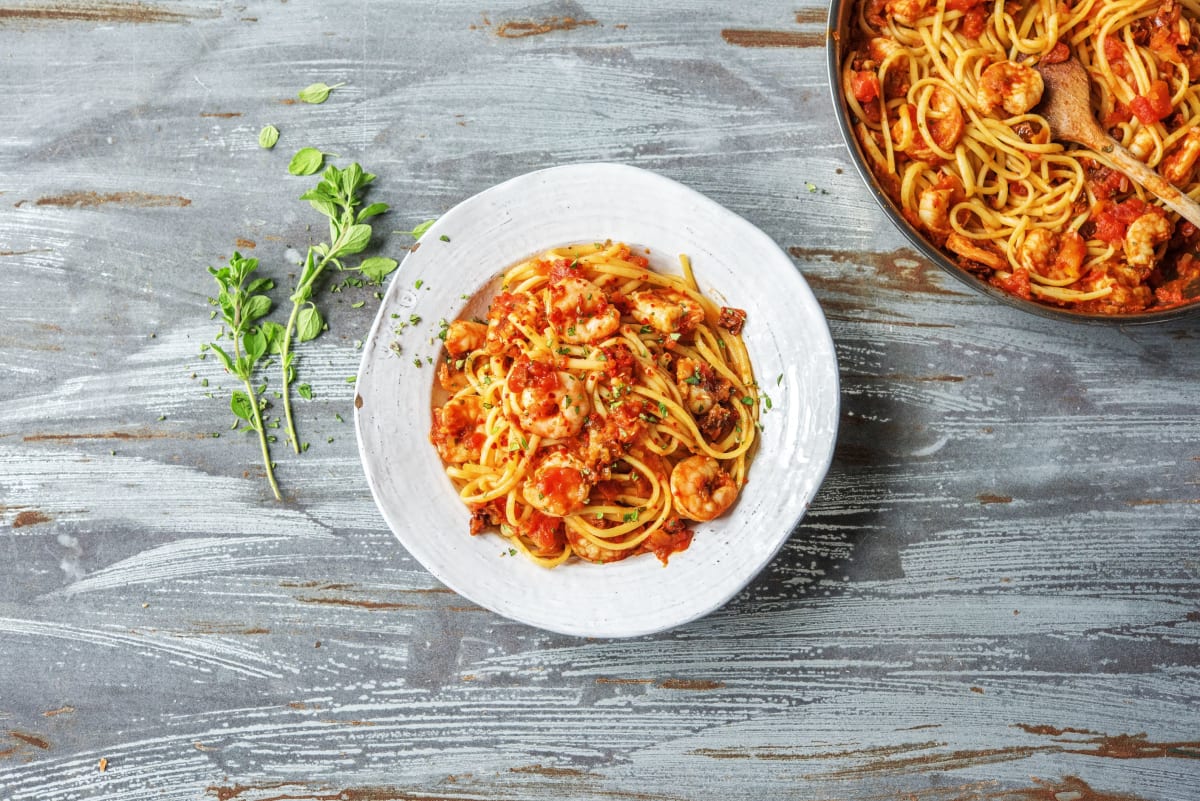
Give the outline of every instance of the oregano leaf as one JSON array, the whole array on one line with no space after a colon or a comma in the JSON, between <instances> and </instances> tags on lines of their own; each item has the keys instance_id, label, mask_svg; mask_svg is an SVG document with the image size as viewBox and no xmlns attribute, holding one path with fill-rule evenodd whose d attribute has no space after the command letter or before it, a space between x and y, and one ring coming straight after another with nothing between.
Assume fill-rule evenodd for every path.
<instances>
[{"instance_id":1,"label":"oregano leaf","mask_svg":"<svg viewBox=\"0 0 1200 801\"><path fill-rule=\"evenodd\" d=\"M251 365L258 361L265 353L267 348L267 338L259 329L245 334L242 339L242 345L249 363Z\"/></svg>"},{"instance_id":2,"label":"oregano leaf","mask_svg":"<svg viewBox=\"0 0 1200 801\"><path fill-rule=\"evenodd\" d=\"M288 172L293 175L300 176L311 175L319 170L324 160L324 155L320 150L310 147L305 147L296 152L289 163Z\"/></svg>"},{"instance_id":3,"label":"oregano leaf","mask_svg":"<svg viewBox=\"0 0 1200 801\"><path fill-rule=\"evenodd\" d=\"M328 86L323 82L318 82L310 85L301 90L298 94L299 99L303 102L311 104L320 104L325 102L328 98L332 90L345 85L344 83L339 83L332 86Z\"/></svg>"},{"instance_id":4,"label":"oregano leaf","mask_svg":"<svg viewBox=\"0 0 1200 801\"><path fill-rule=\"evenodd\" d=\"M258 143L261 149L272 149L278 141L279 137L279 130L273 124L266 124L260 131L258 137Z\"/></svg>"},{"instance_id":5,"label":"oregano leaf","mask_svg":"<svg viewBox=\"0 0 1200 801\"><path fill-rule=\"evenodd\" d=\"M243 325L247 325L261 317L265 316L270 310L271 304L270 297L260 294L250 296L245 302L242 314Z\"/></svg>"},{"instance_id":6,"label":"oregano leaf","mask_svg":"<svg viewBox=\"0 0 1200 801\"><path fill-rule=\"evenodd\" d=\"M357 223L385 212L389 209L388 203L376 202L369 205L359 211L357 218Z\"/></svg>"},{"instance_id":7,"label":"oregano leaf","mask_svg":"<svg viewBox=\"0 0 1200 801\"><path fill-rule=\"evenodd\" d=\"M382 283L383 279L398 267L398 262L391 258L375 256L367 258L363 260L359 268L364 276L378 283Z\"/></svg>"},{"instance_id":8,"label":"oregano leaf","mask_svg":"<svg viewBox=\"0 0 1200 801\"><path fill-rule=\"evenodd\" d=\"M420 239L436 221L435 219L429 219L419 224L410 231L400 231L396 233L408 234L416 240Z\"/></svg>"},{"instance_id":9,"label":"oregano leaf","mask_svg":"<svg viewBox=\"0 0 1200 801\"><path fill-rule=\"evenodd\" d=\"M253 420L254 410L253 405L248 396L243 391L235 391L231 393L230 406L231 410L235 416L252 424L253 426Z\"/></svg>"},{"instance_id":10,"label":"oregano leaf","mask_svg":"<svg viewBox=\"0 0 1200 801\"><path fill-rule=\"evenodd\" d=\"M267 347L267 352L271 354L281 354L285 330L283 325L272 321L264 321L259 325L259 330L265 338Z\"/></svg>"},{"instance_id":11,"label":"oregano leaf","mask_svg":"<svg viewBox=\"0 0 1200 801\"><path fill-rule=\"evenodd\" d=\"M368 246L372 232L371 226L366 224L355 224L348 227L342 237L342 244L338 251L339 255L352 255L360 252Z\"/></svg>"},{"instance_id":12,"label":"oregano leaf","mask_svg":"<svg viewBox=\"0 0 1200 801\"><path fill-rule=\"evenodd\" d=\"M231 373L235 373L235 371L231 356L219 346L213 343L210 346L213 351L216 352L224 367Z\"/></svg>"},{"instance_id":13,"label":"oregano leaf","mask_svg":"<svg viewBox=\"0 0 1200 801\"><path fill-rule=\"evenodd\" d=\"M320 314L316 307L310 305L300 310L297 318L296 331L298 342L304 342L314 339L320 334L323 324Z\"/></svg>"}]
</instances>

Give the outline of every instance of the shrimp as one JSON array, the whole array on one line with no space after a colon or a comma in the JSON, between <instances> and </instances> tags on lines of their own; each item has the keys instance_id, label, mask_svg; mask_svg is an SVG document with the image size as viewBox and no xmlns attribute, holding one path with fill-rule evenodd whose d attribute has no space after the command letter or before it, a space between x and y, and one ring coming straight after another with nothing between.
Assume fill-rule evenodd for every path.
<instances>
[{"instance_id":1,"label":"shrimp","mask_svg":"<svg viewBox=\"0 0 1200 801\"><path fill-rule=\"evenodd\" d=\"M620 322L620 311L609 303L602 289L590 281L575 277L563 277L549 287L547 317L565 342L576 344L591 343L609 336L618 329Z\"/></svg>"},{"instance_id":2,"label":"shrimp","mask_svg":"<svg viewBox=\"0 0 1200 801\"><path fill-rule=\"evenodd\" d=\"M1200 153L1200 129L1192 128L1187 132L1173 151L1165 157L1159 167L1159 171L1164 179L1178 186L1184 186L1191 181Z\"/></svg>"},{"instance_id":3,"label":"shrimp","mask_svg":"<svg viewBox=\"0 0 1200 801\"><path fill-rule=\"evenodd\" d=\"M523 487L523 495L529 503L544 514L554 517L563 517L576 512L585 506L593 485L593 472L576 457L561 451L551 451L543 457Z\"/></svg>"},{"instance_id":4,"label":"shrimp","mask_svg":"<svg viewBox=\"0 0 1200 801\"><path fill-rule=\"evenodd\" d=\"M1150 269L1155 263L1155 248L1170 238L1172 231L1171 222L1163 215L1156 212L1146 212L1131 222L1127 230L1124 245L1126 260L1131 266Z\"/></svg>"},{"instance_id":5,"label":"shrimp","mask_svg":"<svg viewBox=\"0 0 1200 801\"><path fill-rule=\"evenodd\" d=\"M573 552L583 560L596 563L608 563L621 560L633 554L633 549L612 550L597 545L568 526L566 530L566 537L572 548Z\"/></svg>"},{"instance_id":6,"label":"shrimp","mask_svg":"<svg viewBox=\"0 0 1200 801\"><path fill-rule=\"evenodd\" d=\"M451 464L459 464L479 461L482 443L486 440L485 426L486 417L482 404L482 398L472 395L449 399L444 406L433 410L433 423L430 438L444 461Z\"/></svg>"},{"instance_id":7,"label":"shrimp","mask_svg":"<svg viewBox=\"0 0 1200 801\"><path fill-rule=\"evenodd\" d=\"M635 398L626 397L614 408L610 408L607 414L593 418L588 427L586 442L582 454L590 465L600 468L610 465L621 457L630 443L635 442L645 429L646 424L643 418L648 407L644 402Z\"/></svg>"},{"instance_id":8,"label":"shrimp","mask_svg":"<svg viewBox=\"0 0 1200 801\"><path fill-rule=\"evenodd\" d=\"M709 364L687 357L681 357L675 362L676 382L682 392L685 405L693 415L703 415L710 411L718 402L728 400L730 393L730 385L727 380L717 375Z\"/></svg>"},{"instance_id":9,"label":"shrimp","mask_svg":"<svg viewBox=\"0 0 1200 801\"><path fill-rule=\"evenodd\" d=\"M506 380L507 390L514 395L518 413L518 424L524 430L535 435L552 439L562 439L574 436L581 430L591 410L591 405L584 381L568 372L556 370L547 363L533 361L523 355L516 360Z\"/></svg>"},{"instance_id":10,"label":"shrimp","mask_svg":"<svg viewBox=\"0 0 1200 801\"><path fill-rule=\"evenodd\" d=\"M908 69L908 62L909 50L894 39L887 37L873 37L868 44L868 52L871 59L877 62L882 62L891 57L895 57L897 68Z\"/></svg>"},{"instance_id":11,"label":"shrimp","mask_svg":"<svg viewBox=\"0 0 1200 801\"><path fill-rule=\"evenodd\" d=\"M1077 278L1087 252L1086 241L1076 231L1067 231L1059 235L1043 228L1034 228L1017 249L1016 260L1020 266L1032 273L1053 279Z\"/></svg>"},{"instance_id":12,"label":"shrimp","mask_svg":"<svg viewBox=\"0 0 1200 801\"><path fill-rule=\"evenodd\" d=\"M535 547L534 553L541 556L552 556L562 552L566 544L564 525L562 519L544 514L533 510L527 519L515 528L521 536L531 541Z\"/></svg>"},{"instance_id":13,"label":"shrimp","mask_svg":"<svg viewBox=\"0 0 1200 801\"><path fill-rule=\"evenodd\" d=\"M906 103L899 108L896 121L892 127L892 137L898 149L903 151L916 160L935 163L943 160L942 156L933 149L934 144L944 152L952 152L965 134L965 122L961 106L954 94L949 90L937 85L931 92L925 122L933 143L929 142L917 125L917 108L911 104Z\"/></svg>"},{"instance_id":14,"label":"shrimp","mask_svg":"<svg viewBox=\"0 0 1200 801\"><path fill-rule=\"evenodd\" d=\"M449 324L444 341L446 349L452 357L459 358L472 351L483 348L486 342L488 328L484 324L467 320L455 320Z\"/></svg>"},{"instance_id":15,"label":"shrimp","mask_svg":"<svg viewBox=\"0 0 1200 801\"><path fill-rule=\"evenodd\" d=\"M704 321L705 315L703 308L699 303L683 293L672 289L656 289L634 292L627 297L631 305L631 314L638 322L652 327L659 332L668 335L673 333L688 334Z\"/></svg>"},{"instance_id":16,"label":"shrimp","mask_svg":"<svg viewBox=\"0 0 1200 801\"><path fill-rule=\"evenodd\" d=\"M494 355L506 354L512 356L518 355L521 350L519 343L526 338L517 324L538 332L542 327L542 314L537 301L532 295L523 292L511 293L506 292L497 295L489 309L485 347L488 353Z\"/></svg>"},{"instance_id":17,"label":"shrimp","mask_svg":"<svg viewBox=\"0 0 1200 801\"><path fill-rule=\"evenodd\" d=\"M716 518L726 511L736 499L738 490L731 476L723 470L715 459L705 455L695 455L681 461L673 468L670 479L670 485L676 508L686 517L698 521L708 521Z\"/></svg>"},{"instance_id":18,"label":"shrimp","mask_svg":"<svg viewBox=\"0 0 1200 801\"><path fill-rule=\"evenodd\" d=\"M940 244L951 233L950 210L954 205L963 201L965 194L963 183L958 176L947 172L941 172L933 185L921 190L918 197L917 219Z\"/></svg>"},{"instance_id":19,"label":"shrimp","mask_svg":"<svg viewBox=\"0 0 1200 801\"><path fill-rule=\"evenodd\" d=\"M438 364L437 373L437 379L440 386L449 393L456 393L469 386L469 379L464 371L447 360L444 360Z\"/></svg>"},{"instance_id":20,"label":"shrimp","mask_svg":"<svg viewBox=\"0 0 1200 801\"><path fill-rule=\"evenodd\" d=\"M917 21L931 11L930 0L888 0L886 7L889 12L902 24L910 26L915 25Z\"/></svg>"},{"instance_id":21,"label":"shrimp","mask_svg":"<svg viewBox=\"0 0 1200 801\"><path fill-rule=\"evenodd\" d=\"M950 233L946 241L946 247L968 261L978 263L996 270L1002 270L1007 269L1008 265L1007 261L1001 254L980 245L955 231Z\"/></svg>"},{"instance_id":22,"label":"shrimp","mask_svg":"<svg viewBox=\"0 0 1200 801\"><path fill-rule=\"evenodd\" d=\"M1142 126L1137 129L1128 147L1129 151L1139 160L1145 162L1154 153L1157 144L1153 129L1148 126Z\"/></svg>"},{"instance_id":23,"label":"shrimp","mask_svg":"<svg viewBox=\"0 0 1200 801\"><path fill-rule=\"evenodd\" d=\"M976 101L984 113L991 114L1001 107L1009 114L1015 116L1028 112L1040 102L1044 91L1044 82L1040 74L1031 67L1008 61L1003 61L991 65L985 69L980 78Z\"/></svg>"},{"instance_id":24,"label":"shrimp","mask_svg":"<svg viewBox=\"0 0 1200 801\"><path fill-rule=\"evenodd\" d=\"M949 189L939 189L927 188L920 192L918 202L918 217L920 221L930 233L939 236L947 236L952 229L949 220L949 212L953 191Z\"/></svg>"}]
</instances>

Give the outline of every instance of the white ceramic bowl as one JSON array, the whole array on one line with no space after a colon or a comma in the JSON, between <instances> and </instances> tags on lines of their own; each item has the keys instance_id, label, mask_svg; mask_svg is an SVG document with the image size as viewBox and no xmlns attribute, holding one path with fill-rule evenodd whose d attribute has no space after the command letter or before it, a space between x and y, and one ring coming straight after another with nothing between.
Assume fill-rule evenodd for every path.
<instances>
[{"instance_id":1,"label":"white ceramic bowl","mask_svg":"<svg viewBox=\"0 0 1200 801\"><path fill-rule=\"evenodd\" d=\"M829 468L840 410L838 375L833 343L819 305L789 257L761 230L700 194L658 174L616 164L579 164L546 169L517 177L466 200L442 216L407 257L392 280L366 343L357 381L356 424L361 459L375 501L395 536L436 578L466 598L501 615L551 631L589 637L627 637L660 631L694 620L722 606L768 563L798 524ZM649 248L652 269L678 273L678 254L688 254L701 289L722 304L748 311L744 336L759 385L771 400L747 484L733 509L715 522L696 524L693 544L664 565L651 554L603 566L575 560L550 571L508 554L508 542L496 534L469 535L469 517L429 440L435 364L440 355L437 321L457 318L473 296L511 265L553 246L610 239ZM415 314L422 322L393 331Z\"/></svg>"}]
</instances>

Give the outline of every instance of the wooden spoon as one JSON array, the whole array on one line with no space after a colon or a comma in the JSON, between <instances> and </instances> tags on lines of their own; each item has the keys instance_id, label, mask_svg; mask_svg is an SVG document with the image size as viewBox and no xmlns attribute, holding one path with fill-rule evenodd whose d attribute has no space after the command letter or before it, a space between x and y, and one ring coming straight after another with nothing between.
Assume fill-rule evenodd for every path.
<instances>
[{"instance_id":1,"label":"wooden spoon","mask_svg":"<svg viewBox=\"0 0 1200 801\"><path fill-rule=\"evenodd\" d=\"M1060 63L1038 65L1036 68L1043 78L1045 90L1037 111L1049 122L1054 138L1075 142L1104 155L1122 172L1156 196L1169 208L1200 228L1200 205L1140 161L1105 132L1095 120L1089 104L1089 77L1080 63L1072 57Z\"/></svg>"}]
</instances>

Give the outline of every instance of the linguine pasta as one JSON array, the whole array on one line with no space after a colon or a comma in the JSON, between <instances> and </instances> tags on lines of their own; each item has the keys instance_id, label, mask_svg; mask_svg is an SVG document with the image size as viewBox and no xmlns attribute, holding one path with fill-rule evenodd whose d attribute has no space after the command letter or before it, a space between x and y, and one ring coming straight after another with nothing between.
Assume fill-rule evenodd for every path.
<instances>
[{"instance_id":1,"label":"linguine pasta","mask_svg":"<svg viewBox=\"0 0 1200 801\"><path fill-rule=\"evenodd\" d=\"M717 305L699 292L686 256L681 277L650 271L647 258L623 244L604 242L548 250L507 270L485 320L458 319L444 328L445 355L437 374L443 398L435 399L431 437L463 502L472 510L471 533L497 529L512 546L542 566L553 567L575 556L594 562L610 562L651 551L665 563L671 553L686 549L693 538L689 522L712 520L732 506L747 477L748 461L756 442L759 394L741 335L745 312Z\"/></svg>"}]
</instances>

